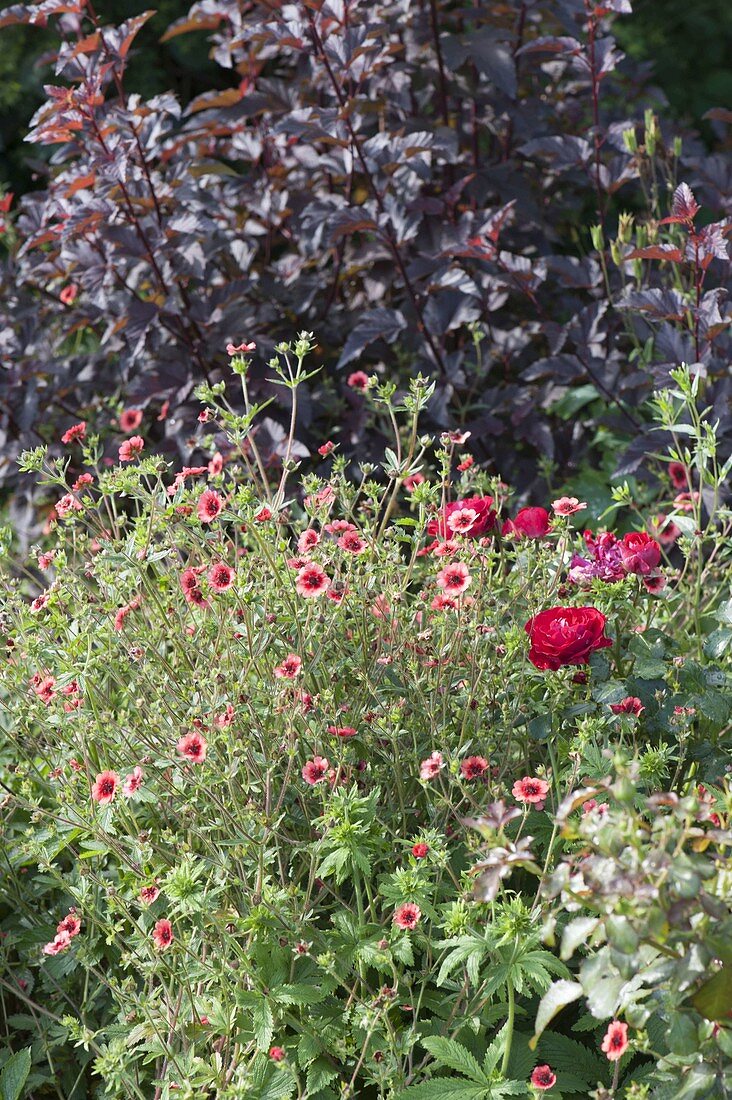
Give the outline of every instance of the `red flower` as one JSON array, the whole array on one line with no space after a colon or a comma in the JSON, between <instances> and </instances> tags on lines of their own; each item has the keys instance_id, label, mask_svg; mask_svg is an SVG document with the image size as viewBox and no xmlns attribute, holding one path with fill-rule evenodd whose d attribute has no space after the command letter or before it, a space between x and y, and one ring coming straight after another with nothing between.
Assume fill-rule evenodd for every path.
<instances>
[{"instance_id":1,"label":"red flower","mask_svg":"<svg viewBox=\"0 0 732 1100\"><path fill-rule=\"evenodd\" d=\"M554 607L541 612L524 624L531 641L529 659L537 668L555 670L566 665L585 665L593 651L612 645L612 640L604 636L606 617L594 607Z\"/></svg>"},{"instance_id":2,"label":"red flower","mask_svg":"<svg viewBox=\"0 0 732 1100\"><path fill-rule=\"evenodd\" d=\"M495 525L496 514L492 507L494 502L491 496L466 498L447 504L440 516L429 521L427 525L427 533L431 536L449 537L452 532L449 521L454 513L469 509L475 511L475 519L466 527L461 527L460 533L466 536L476 538L486 533Z\"/></svg>"},{"instance_id":3,"label":"red flower","mask_svg":"<svg viewBox=\"0 0 732 1100\"><path fill-rule=\"evenodd\" d=\"M264 505L253 515L253 520L258 523L263 523L271 520L273 514L269 507Z\"/></svg>"},{"instance_id":4,"label":"red flower","mask_svg":"<svg viewBox=\"0 0 732 1100\"><path fill-rule=\"evenodd\" d=\"M439 751L434 750L429 757L420 763L420 778L423 780L430 780L436 778L440 771L445 766L443 756Z\"/></svg>"},{"instance_id":5,"label":"red flower","mask_svg":"<svg viewBox=\"0 0 732 1100\"><path fill-rule=\"evenodd\" d=\"M155 885L150 885L141 888L139 895L141 901L146 905L150 905L154 903L159 896L160 892L159 888Z\"/></svg>"},{"instance_id":6,"label":"red flower","mask_svg":"<svg viewBox=\"0 0 732 1100\"><path fill-rule=\"evenodd\" d=\"M302 662L300 656L290 652L281 664L274 669L274 674L275 678L294 679L301 672Z\"/></svg>"},{"instance_id":7,"label":"red flower","mask_svg":"<svg viewBox=\"0 0 732 1100\"><path fill-rule=\"evenodd\" d=\"M207 524L211 522L221 513L223 506L223 501L220 495L214 490L207 489L202 493L197 506L197 514L199 519L202 524Z\"/></svg>"},{"instance_id":8,"label":"red flower","mask_svg":"<svg viewBox=\"0 0 732 1100\"><path fill-rule=\"evenodd\" d=\"M57 933L65 933L71 938L79 934L81 927L81 920L75 913L71 912L57 924Z\"/></svg>"},{"instance_id":9,"label":"red flower","mask_svg":"<svg viewBox=\"0 0 732 1100\"><path fill-rule=\"evenodd\" d=\"M280 1062L284 1060L286 1056L284 1049L278 1046L272 1045L269 1050L269 1058L275 1062Z\"/></svg>"},{"instance_id":10,"label":"red flower","mask_svg":"<svg viewBox=\"0 0 732 1100\"><path fill-rule=\"evenodd\" d=\"M515 799L528 803L533 804L543 803L549 790L549 783L541 778L529 777L525 777L515 782L512 789L512 793Z\"/></svg>"},{"instance_id":11,"label":"red flower","mask_svg":"<svg viewBox=\"0 0 732 1100\"><path fill-rule=\"evenodd\" d=\"M520 510L513 520L507 520L503 525L502 534L514 533L517 537L525 537L535 539L543 538L550 531L550 517L548 511L541 507L527 507Z\"/></svg>"},{"instance_id":12,"label":"red flower","mask_svg":"<svg viewBox=\"0 0 732 1100\"><path fill-rule=\"evenodd\" d=\"M672 546L681 535L681 530L670 518L660 512L651 522L651 527L658 542L665 548Z\"/></svg>"},{"instance_id":13,"label":"red flower","mask_svg":"<svg viewBox=\"0 0 732 1100\"><path fill-rule=\"evenodd\" d=\"M424 475L420 472L404 477L403 485L406 491L412 494L418 485L424 483L425 479Z\"/></svg>"},{"instance_id":14,"label":"red flower","mask_svg":"<svg viewBox=\"0 0 732 1100\"><path fill-rule=\"evenodd\" d=\"M307 598L317 597L323 594L329 586L329 578L320 565L313 563L309 563L299 570L296 581L296 588L299 594Z\"/></svg>"},{"instance_id":15,"label":"red flower","mask_svg":"<svg viewBox=\"0 0 732 1100\"><path fill-rule=\"evenodd\" d=\"M87 426L86 422L82 421L69 428L62 436L61 441L64 444L69 444L75 441L81 442L85 440L86 436L86 430Z\"/></svg>"},{"instance_id":16,"label":"red flower","mask_svg":"<svg viewBox=\"0 0 732 1100\"><path fill-rule=\"evenodd\" d=\"M470 781L482 777L489 767L488 761L483 756L471 756L462 761L460 767L461 774L466 781Z\"/></svg>"},{"instance_id":17,"label":"red flower","mask_svg":"<svg viewBox=\"0 0 732 1100\"><path fill-rule=\"evenodd\" d=\"M156 949L161 950L165 950L175 940L171 923L168 919L162 919L157 921L152 932L152 936Z\"/></svg>"},{"instance_id":18,"label":"red flower","mask_svg":"<svg viewBox=\"0 0 732 1100\"><path fill-rule=\"evenodd\" d=\"M109 805L114 799L119 782L119 777L116 772L107 770L98 774L92 788L91 795L92 799L102 805Z\"/></svg>"},{"instance_id":19,"label":"red flower","mask_svg":"<svg viewBox=\"0 0 732 1100\"><path fill-rule=\"evenodd\" d=\"M60 291L59 298L62 304L70 306L75 300L78 294L78 286L74 282L70 283Z\"/></svg>"},{"instance_id":20,"label":"red flower","mask_svg":"<svg viewBox=\"0 0 732 1100\"><path fill-rule=\"evenodd\" d=\"M553 1088L557 1080L556 1075L548 1065L542 1065L536 1067L532 1072L530 1080L532 1085L538 1090L543 1091Z\"/></svg>"},{"instance_id":21,"label":"red flower","mask_svg":"<svg viewBox=\"0 0 732 1100\"><path fill-rule=\"evenodd\" d=\"M135 766L132 772L125 779L123 785L123 793L125 797L132 797L141 786L143 781L143 773L140 766Z\"/></svg>"},{"instance_id":22,"label":"red flower","mask_svg":"<svg viewBox=\"0 0 732 1100\"><path fill-rule=\"evenodd\" d=\"M119 422L120 430L126 433L134 432L141 424L143 417L143 413L141 409L130 408L123 411L120 415Z\"/></svg>"},{"instance_id":23,"label":"red flower","mask_svg":"<svg viewBox=\"0 0 732 1100\"><path fill-rule=\"evenodd\" d=\"M308 553L312 549L320 543L320 536L318 532L311 527L302 532L298 539L298 552L303 555Z\"/></svg>"},{"instance_id":24,"label":"red flower","mask_svg":"<svg viewBox=\"0 0 732 1100\"><path fill-rule=\"evenodd\" d=\"M71 937L67 931L61 931L56 934L54 940L44 945L43 949L43 953L47 955L54 956L66 949L71 945Z\"/></svg>"},{"instance_id":25,"label":"red flower","mask_svg":"<svg viewBox=\"0 0 732 1100\"><path fill-rule=\"evenodd\" d=\"M256 343L252 341L250 342L245 342L237 346L232 343L228 343L226 346L226 351L229 356L233 356L237 354L250 352L256 349Z\"/></svg>"},{"instance_id":26,"label":"red flower","mask_svg":"<svg viewBox=\"0 0 732 1100\"><path fill-rule=\"evenodd\" d=\"M130 462L142 452L144 448L144 439L139 436L133 436L129 439L124 441L119 448L119 462Z\"/></svg>"},{"instance_id":27,"label":"red flower","mask_svg":"<svg viewBox=\"0 0 732 1100\"><path fill-rule=\"evenodd\" d=\"M630 532L624 536L619 545L623 566L628 572L645 576L650 574L660 565L661 553L659 544L645 532Z\"/></svg>"},{"instance_id":28,"label":"red flower","mask_svg":"<svg viewBox=\"0 0 732 1100\"><path fill-rule=\"evenodd\" d=\"M689 476L687 468L682 462L673 461L668 464L668 473L673 487L681 490L688 489L689 483Z\"/></svg>"},{"instance_id":29,"label":"red flower","mask_svg":"<svg viewBox=\"0 0 732 1100\"><path fill-rule=\"evenodd\" d=\"M601 1045L602 1050L610 1061L616 1061L620 1059L627 1049L629 1044L627 1035L628 1029L628 1024L615 1020L610 1023Z\"/></svg>"},{"instance_id":30,"label":"red flower","mask_svg":"<svg viewBox=\"0 0 732 1100\"><path fill-rule=\"evenodd\" d=\"M393 923L403 930L410 930L416 927L421 918L421 911L417 905L413 903L405 903L396 910L393 916Z\"/></svg>"},{"instance_id":31,"label":"red flower","mask_svg":"<svg viewBox=\"0 0 732 1100\"><path fill-rule=\"evenodd\" d=\"M344 739L348 739L357 735L357 729L352 727L344 726L328 725L327 730L329 733Z\"/></svg>"},{"instance_id":32,"label":"red flower","mask_svg":"<svg viewBox=\"0 0 732 1100\"><path fill-rule=\"evenodd\" d=\"M638 697L627 696L619 703L610 705L611 711L615 714L619 714L624 713L639 716L645 709Z\"/></svg>"},{"instance_id":33,"label":"red flower","mask_svg":"<svg viewBox=\"0 0 732 1100\"><path fill-rule=\"evenodd\" d=\"M367 544L363 538L355 531L346 531L338 540L337 545L342 549L350 553L356 554L360 554L367 548Z\"/></svg>"},{"instance_id":34,"label":"red flower","mask_svg":"<svg viewBox=\"0 0 732 1100\"><path fill-rule=\"evenodd\" d=\"M329 764L328 759L318 756L314 756L312 760L306 762L302 769L301 773L304 781L310 785L314 786L326 778L328 772Z\"/></svg>"},{"instance_id":35,"label":"red flower","mask_svg":"<svg viewBox=\"0 0 732 1100\"><path fill-rule=\"evenodd\" d=\"M235 570L227 564L223 562L219 562L212 565L208 573L208 578L211 589L215 592L221 593L231 588L234 582L235 576Z\"/></svg>"},{"instance_id":36,"label":"red flower","mask_svg":"<svg viewBox=\"0 0 732 1100\"><path fill-rule=\"evenodd\" d=\"M461 563L455 562L448 565L439 572L436 579L437 585L444 591L445 595L454 597L459 595L466 590L470 584L472 579L467 566Z\"/></svg>"},{"instance_id":37,"label":"red flower","mask_svg":"<svg viewBox=\"0 0 732 1100\"><path fill-rule=\"evenodd\" d=\"M426 857L430 849L428 845L422 841L414 845L411 850L413 856L417 859L422 859Z\"/></svg>"},{"instance_id":38,"label":"red flower","mask_svg":"<svg viewBox=\"0 0 732 1100\"><path fill-rule=\"evenodd\" d=\"M347 385L352 388L362 392L365 392L368 387L369 381L369 377L364 371L357 371L350 374L347 379Z\"/></svg>"},{"instance_id":39,"label":"red flower","mask_svg":"<svg viewBox=\"0 0 732 1100\"><path fill-rule=\"evenodd\" d=\"M335 444L329 440L324 444L318 447L318 453L323 457L328 456L335 448Z\"/></svg>"},{"instance_id":40,"label":"red flower","mask_svg":"<svg viewBox=\"0 0 732 1100\"><path fill-rule=\"evenodd\" d=\"M180 755L186 758L192 763L199 764L205 762L207 751L207 741L199 731L195 730L186 734L180 738L177 744L177 750Z\"/></svg>"}]
</instances>

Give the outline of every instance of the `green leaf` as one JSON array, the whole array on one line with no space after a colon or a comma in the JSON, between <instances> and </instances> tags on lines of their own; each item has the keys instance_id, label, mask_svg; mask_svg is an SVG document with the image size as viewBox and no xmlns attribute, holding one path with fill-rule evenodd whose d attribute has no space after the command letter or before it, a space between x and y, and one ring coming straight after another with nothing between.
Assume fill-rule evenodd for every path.
<instances>
[{"instance_id":1,"label":"green leaf","mask_svg":"<svg viewBox=\"0 0 732 1100\"><path fill-rule=\"evenodd\" d=\"M719 1023L728 1023L732 1017L732 968L725 966L701 986L691 999L694 1006L699 1013L708 1020Z\"/></svg>"},{"instance_id":2,"label":"green leaf","mask_svg":"<svg viewBox=\"0 0 732 1100\"><path fill-rule=\"evenodd\" d=\"M488 1082L479 1064L473 1055L464 1047L454 1040L438 1036L433 1036L422 1039L422 1044L441 1065L457 1071L475 1082L484 1084Z\"/></svg>"},{"instance_id":3,"label":"green leaf","mask_svg":"<svg viewBox=\"0 0 732 1100\"><path fill-rule=\"evenodd\" d=\"M535 1026L535 1033L529 1044L532 1050L536 1048L538 1040L544 1030L561 1009L578 999L583 995L582 985L577 982L565 980L559 980L552 985L543 996L538 1008Z\"/></svg>"},{"instance_id":4,"label":"green leaf","mask_svg":"<svg viewBox=\"0 0 732 1100\"><path fill-rule=\"evenodd\" d=\"M398 1094L395 1100L490 1100L491 1092L488 1086L472 1084L466 1081L459 1082L454 1080L436 1078L429 1081L410 1087Z\"/></svg>"},{"instance_id":5,"label":"green leaf","mask_svg":"<svg viewBox=\"0 0 732 1100\"><path fill-rule=\"evenodd\" d=\"M599 923L598 918L590 917L581 917L571 920L565 927L562 937L561 946L561 958L564 962L571 958L578 946L586 941Z\"/></svg>"},{"instance_id":6,"label":"green leaf","mask_svg":"<svg viewBox=\"0 0 732 1100\"><path fill-rule=\"evenodd\" d=\"M271 1009L267 1001L263 998L254 1008L252 1016L253 1020L253 1029L257 1045L260 1050L268 1050L271 1044L274 1028L274 1021Z\"/></svg>"},{"instance_id":7,"label":"green leaf","mask_svg":"<svg viewBox=\"0 0 732 1100\"><path fill-rule=\"evenodd\" d=\"M285 1004L306 1005L319 1003L327 996L326 991L319 987L303 984L286 984L271 992L276 1000Z\"/></svg>"},{"instance_id":8,"label":"green leaf","mask_svg":"<svg viewBox=\"0 0 732 1100\"><path fill-rule=\"evenodd\" d=\"M13 1054L5 1064L0 1075L0 1097L4 1100L16 1100L20 1097L31 1068L31 1049L27 1048Z\"/></svg>"}]
</instances>

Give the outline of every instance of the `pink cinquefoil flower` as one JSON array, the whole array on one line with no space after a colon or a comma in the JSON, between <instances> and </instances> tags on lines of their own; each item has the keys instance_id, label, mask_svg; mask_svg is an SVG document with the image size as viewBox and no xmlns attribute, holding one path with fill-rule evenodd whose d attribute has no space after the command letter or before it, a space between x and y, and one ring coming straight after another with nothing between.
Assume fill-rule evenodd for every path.
<instances>
[{"instance_id":1,"label":"pink cinquefoil flower","mask_svg":"<svg viewBox=\"0 0 732 1100\"><path fill-rule=\"evenodd\" d=\"M133 436L126 440L122 443L119 449L119 461L123 463L132 462L134 458L140 455L144 448L144 439L140 436Z\"/></svg>"},{"instance_id":2,"label":"pink cinquefoil flower","mask_svg":"<svg viewBox=\"0 0 732 1100\"><path fill-rule=\"evenodd\" d=\"M71 938L79 934L81 930L81 921L74 911L70 911L57 925L57 934L65 933Z\"/></svg>"},{"instance_id":3,"label":"pink cinquefoil flower","mask_svg":"<svg viewBox=\"0 0 732 1100\"><path fill-rule=\"evenodd\" d=\"M343 550L353 554L362 554L367 547L366 541L359 535L357 531L346 531L338 540L337 545Z\"/></svg>"},{"instance_id":4,"label":"pink cinquefoil flower","mask_svg":"<svg viewBox=\"0 0 732 1100\"><path fill-rule=\"evenodd\" d=\"M226 344L226 351L229 356L232 356L243 353L248 353L256 349L256 343L253 341L249 342L244 342L238 346L231 343Z\"/></svg>"},{"instance_id":5,"label":"pink cinquefoil flower","mask_svg":"<svg viewBox=\"0 0 732 1100\"><path fill-rule=\"evenodd\" d=\"M339 737L343 739L348 739L357 736L357 730L353 727L345 726L329 725L326 730L331 734Z\"/></svg>"},{"instance_id":6,"label":"pink cinquefoil flower","mask_svg":"<svg viewBox=\"0 0 732 1100\"><path fill-rule=\"evenodd\" d=\"M282 663L274 669L274 677L280 679L295 679L300 672L302 667L302 661L300 657L293 653L289 653Z\"/></svg>"},{"instance_id":7,"label":"pink cinquefoil flower","mask_svg":"<svg viewBox=\"0 0 732 1100\"><path fill-rule=\"evenodd\" d=\"M420 765L420 778L427 781L436 778L440 771L445 767L445 763L442 754L436 750L431 753L429 757L422 761Z\"/></svg>"},{"instance_id":8,"label":"pink cinquefoil flower","mask_svg":"<svg viewBox=\"0 0 732 1100\"><path fill-rule=\"evenodd\" d=\"M233 586L236 574L234 569L224 562L217 562L212 565L208 573L208 579L210 587L214 592L219 593L225 592Z\"/></svg>"},{"instance_id":9,"label":"pink cinquefoil flower","mask_svg":"<svg viewBox=\"0 0 732 1100\"><path fill-rule=\"evenodd\" d=\"M320 536L318 532L312 528L308 528L299 535L297 546L299 555L307 555L320 541Z\"/></svg>"},{"instance_id":10,"label":"pink cinquefoil flower","mask_svg":"<svg viewBox=\"0 0 732 1100\"><path fill-rule=\"evenodd\" d=\"M519 801L531 804L543 804L549 789L549 783L541 778L531 777L525 777L515 782L512 789L513 796Z\"/></svg>"},{"instance_id":11,"label":"pink cinquefoil flower","mask_svg":"<svg viewBox=\"0 0 732 1100\"><path fill-rule=\"evenodd\" d=\"M464 563L452 562L438 573L436 580L437 584L447 596L457 597L469 587L472 579L468 568Z\"/></svg>"},{"instance_id":12,"label":"pink cinquefoil flower","mask_svg":"<svg viewBox=\"0 0 732 1100\"><path fill-rule=\"evenodd\" d=\"M615 1020L610 1023L601 1045L602 1050L610 1061L618 1061L628 1048L629 1043L627 1034L628 1030L628 1024Z\"/></svg>"},{"instance_id":13,"label":"pink cinquefoil flower","mask_svg":"<svg viewBox=\"0 0 732 1100\"><path fill-rule=\"evenodd\" d=\"M475 755L466 758L461 762L460 769L463 778L467 781L471 781L482 777L488 769L489 764L485 757Z\"/></svg>"},{"instance_id":14,"label":"pink cinquefoil flower","mask_svg":"<svg viewBox=\"0 0 732 1100\"><path fill-rule=\"evenodd\" d=\"M494 500L490 495L481 497L472 497L448 503L438 517L429 521L427 525L427 533L433 537L449 538L453 532L450 526L450 517L457 512L464 512L467 508L475 512L475 518L469 526L461 526L461 534L465 537L477 538L487 533L495 525L496 515L493 507Z\"/></svg>"},{"instance_id":15,"label":"pink cinquefoil flower","mask_svg":"<svg viewBox=\"0 0 732 1100\"><path fill-rule=\"evenodd\" d=\"M114 800L120 780L117 773L109 769L98 774L92 787L91 795L92 799L104 807L109 804Z\"/></svg>"},{"instance_id":16,"label":"pink cinquefoil flower","mask_svg":"<svg viewBox=\"0 0 732 1100\"><path fill-rule=\"evenodd\" d=\"M347 385L352 388L361 392L365 392L368 387L369 381L369 377L364 371L355 371L350 374L347 379Z\"/></svg>"},{"instance_id":17,"label":"pink cinquefoil flower","mask_svg":"<svg viewBox=\"0 0 732 1100\"><path fill-rule=\"evenodd\" d=\"M532 1072L530 1080L533 1087L541 1091L545 1091L553 1088L558 1078L549 1065L544 1064L536 1067Z\"/></svg>"},{"instance_id":18,"label":"pink cinquefoil flower","mask_svg":"<svg viewBox=\"0 0 732 1100\"><path fill-rule=\"evenodd\" d=\"M86 422L82 421L72 426L62 435L61 440L63 444L67 445L73 442L83 442L86 437L86 432L87 426Z\"/></svg>"},{"instance_id":19,"label":"pink cinquefoil flower","mask_svg":"<svg viewBox=\"0 0 732 1100\"><path fill-rule=\"evenodd\" d=\"M122 790L124 796L128 798L133 797L135 793L139 790L142 785L143 779L143 771L138 764L129 775L124 779Z\"/></svg>"},{"instance_id":20,"label":"pink cinquefoil flower","mask_svg":"<svg viewBox=\"0 0 732 1100\"><path fill-rule=\"evenodd\" d=\"M152 934L153 941L157 950L165 950L171 945L174 939L174 935L171 922L166 918L156 921Z\"/></svg>"},{"instance_id":21,"label":"pink cinquefoil flower","mask_svg":"<svg viewBox=\"0 0 732 1100\"><path fill-rule=\"evenodd\" d=\"M179 754L193 764L200 764L204 762L207 754L207 741L197 729L182 736L177 743L177 750Z\"/></svg>"},{"instance_id":22,"label":"pink cinquefoil flower","mask_svg":"<svg viewBox=\"0 0 732 1100\"><path fill-rule=\"evenodd\" d=\"M160 894L160 890L155 884L142 887L139 893L139 897L142 903L146 905L151 905L156 901Z\"/></svg>"},{"instance_id":23,"label":"pink cinquefoil flower","mask_svg":"<svg viewBox=\"0 0 732 1100\"><path fill-rule=\"evenodd\" d=\"M578 498L574 497L562 497L552 502L552 507L556 515L564 516L568 516L587 508L586 502L580 502Z\"/></svg>"},{"instance_id":24,"label":"pink cinquefoil flower","mask_svg":"<svg viewBox=\"0 0 732 1100\"><path fill-rule=\"evenodd\" d=\"M302 567L297 574L296 587L299 594L306 598L313 598L322 595L329 587L330 579L319 564L312 562Z\"/></svg>"},{"instance_id":25,"label":"pink cinquefoil flower","mask_svg":"<svg viewBox=\"0 0 732 1100\"><path fill-rule=\"evenodd\" d=\"M44 955L54 956L67 949L71 944L71 935L65 931L57 933L53 940L43 946L43 950Z\"/></svg>"},{"instance_id":26,"label":"pink cinquefoil flower","mask_svg":"<svg viewBox=\"0 0 732 1100\"><path fill-rule=\"evenodd\" d=\"M221 512L223 508L223 501L220 495L214 490L207 489L200 496L197 506L197 514L199 519L202 524L207 524L212 522Z\"/></svg>"},{"instance_id":27,"label":"pink cinquefoil flower","mask_svg":"<svg viewBox=\"0 0 732 1100\"><path fill-rule=\"evenodd\" d=\"M312 759L306 762L302 769L302 777L307 784L314 786L326 779L328 773L329 765L328 759L320 756L314 756Z\"/></svg>"},{"instance_id":28,"label":"pink cinquefoil flower","mask_svg":"<svg viewBox=\"0 0 732 1100\"><path fill-rule=\"evenodd\" d=\"M410 930L415 928L421 919L421 911L416 904L408 902L397 908L393 916L393 923L398 927L405 930Z\"/></svg>"},{"instance_id":29,"label":"pink cinquefoil flower","mask_svg":"<svg viewBox=\"0 0 732 1100\"><path fill-rule=\"evenodd\" d=\"M143 413L141 409L134 408L124 409L120 415L119 424L121 431L128 433L135 431L141 424L143 417Z\"/></svg>"}]
</instances>

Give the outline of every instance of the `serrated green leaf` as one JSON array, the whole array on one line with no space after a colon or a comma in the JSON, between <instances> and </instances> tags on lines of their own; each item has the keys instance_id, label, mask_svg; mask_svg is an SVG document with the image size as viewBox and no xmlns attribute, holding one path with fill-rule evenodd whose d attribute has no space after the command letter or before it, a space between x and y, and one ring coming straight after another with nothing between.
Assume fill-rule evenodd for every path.
<instances>
[{"instance_id":1,"label":"serrated green leaf","mask_svg":"<svg viewBox=\"0 0 732 1100\"><path fill-rule=\"evenodd\" d=\"M454 1040L445 1037L431 1036L421 1040L422 1044L428 1051L441 1065L454 1070L469 1078L475 1082L488 1084L488 1080L475 1057L461 1044Z\"/></svg>"},{"instance_id":2,"label":"serrated green leaf","mask_svg":"<svg viewBox=\"0 0 732 1100\"><path fill-rule=\"evenodd\" d=\"M398 1094L395 1100L490 1100L491 1092L487 1086L476 1085L466 1081L459 1082L454 1080L436 1078L426 1082L412 1086Z\"/></svg>"},{"instance_id":3,"label":"serrated green leaf","mask_svg":"<svg viewBox=\"0 0 732 1100\"><path fill-rule=\"evenodd\" d=\"M254 1008L252 1015L254 1036L259 1050L268 1050L271 1044L274 1028L274 1021L271 1009L267 1001L263 997Z\"/></svg>"},{"instance_id":4,"label":"serrated green leaf","mask_svg":"<svg viewBox=\"0 0 732 1100\"><path fill-rule=\"evenodd\" d=\"M11 1055L0 1073L0 1097L4 1100L19 1100L31 1068L31 1048L26 1048Z\"/></svg>"}]
</instances>

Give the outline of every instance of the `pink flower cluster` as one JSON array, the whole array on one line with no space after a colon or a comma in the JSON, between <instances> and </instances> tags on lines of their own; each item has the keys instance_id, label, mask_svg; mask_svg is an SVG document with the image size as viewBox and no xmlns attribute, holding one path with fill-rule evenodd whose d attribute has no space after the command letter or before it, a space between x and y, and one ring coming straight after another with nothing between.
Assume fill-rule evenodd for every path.
<instances>
[{"instance_id":1,"label":"pink flower cluster","mask_svg":"<svg viewBox=\"0 0 732 1100\"><path fill-rule=\"evenodd\" d=\"M54 956L66 950L71 944L72 939L81 932L81 921L72 908L68 915L61 920L57 926L56 934L52 940L44 945L42 950L45 955Z\"/></svg>"}]
</instances>

